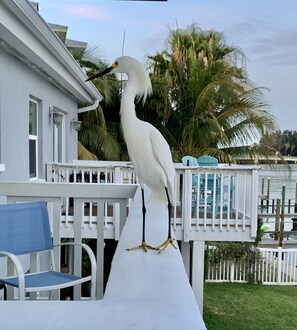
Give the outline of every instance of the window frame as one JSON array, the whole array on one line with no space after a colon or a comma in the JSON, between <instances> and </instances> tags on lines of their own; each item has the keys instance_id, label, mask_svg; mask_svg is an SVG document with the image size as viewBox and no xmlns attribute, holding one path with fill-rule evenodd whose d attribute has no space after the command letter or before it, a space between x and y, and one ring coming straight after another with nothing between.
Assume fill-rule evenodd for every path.
<instances>
[{"instance_id":1,"label":"window frame","mask_svg":"<svg viewBox=\"0 0 297 330\"><path fill-rule=\"evenodd\" d=\"M29 99L29 148L28 152L29 162L29 179L32 180L37 179L38 177L38 141L39 129L38 125L39 119L39 105L37 100L31 97ZM35 124L35 128L36 134L32 134L32 132L30 132L30 126L31 120L30 115L31 103L35 104L36 113ZM35 168L32 172L31 170L31 159L33 162L33 158L31 158L31 152L30 145L32 141L34 142L35 150L35 155L34 160L35 164Z\"/></svg>"}]
</instances>

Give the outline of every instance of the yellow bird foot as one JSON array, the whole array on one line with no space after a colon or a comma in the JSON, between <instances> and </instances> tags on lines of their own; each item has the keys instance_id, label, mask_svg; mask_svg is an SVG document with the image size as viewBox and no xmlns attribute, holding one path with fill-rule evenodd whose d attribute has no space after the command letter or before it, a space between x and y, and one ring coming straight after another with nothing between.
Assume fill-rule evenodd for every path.
<instances>
[{"instance_id":1,"label":"yellow bird foot","mask_svg":"<svg viewBox=\"0 0 297 330\"><path fill-rule=\"evenodd\" d=\"M128 251L136 250L139 249L143 249L146 253L148 249L155 250L157 249L149 245L145 242L143 242L138 246L126 249Z\"/></svg>"},{"instance_id":2,"label":"yellow bird foot","mask_svg":"<svg viewBox=\"0 0 297 330\"><path fill-rule=\"evenodd\" d=\"M168 246L170 243L176 250L177 248L174 243L174 239L170 237L165 241L165 242L158 246L153 249L158 250L158 252L159 254L163 252Z\"/></svg>"}]
</instances>

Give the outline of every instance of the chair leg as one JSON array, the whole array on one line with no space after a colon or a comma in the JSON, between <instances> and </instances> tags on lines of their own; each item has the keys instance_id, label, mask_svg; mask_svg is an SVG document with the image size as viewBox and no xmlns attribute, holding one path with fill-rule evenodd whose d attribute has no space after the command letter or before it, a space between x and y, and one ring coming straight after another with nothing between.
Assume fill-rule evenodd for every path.
<instances>
[{"instance_id":1,"label":"chair leg","mask_svg":"<svg viewBox=\"0 0 297 330\"><path fill-rule=\"evenodd\" d=\"M7 288L5 284L0 284L0 290L2 290L3 288L4 292L4 299L6 302L7 298Z\"/></svg>"},{"instance_id":2,"label":"chair leg","mask_svg":"<svg viewBox=\"0 0 297 330\"><path fill-rule=\"evenodd\" d=\"M90 298L91 300L95 300L96 298L96 282L94 283L93 284L91 280L91 291Z\"/></svg>"}]
</instances>

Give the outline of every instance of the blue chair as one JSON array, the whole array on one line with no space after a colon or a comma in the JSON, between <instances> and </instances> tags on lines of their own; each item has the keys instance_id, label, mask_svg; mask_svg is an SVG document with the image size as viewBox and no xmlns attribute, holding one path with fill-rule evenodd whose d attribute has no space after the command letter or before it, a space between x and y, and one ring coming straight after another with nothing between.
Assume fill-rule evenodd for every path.
<instances>
[{"instance_id":1,"label":"blue chair","mask_svg":"<svg viewBox=\"0 0 297 330\"><path fill-rule=\"evenodd\" d=\"M197 158L197 162L199 166L218 166L218 160L215 158L211 156L206 155L202 155L204 156L201 156Z\"/></svg>"},{"instance_id":2,"label":"blue chair","mask_svg":"<svg viewBox=\"0 0 297 330\"><path fill-rule=\"evenodd\" d=\"M197 158L196 158L192 156L186 155L188 156L184 156L182 159L182 162L184 166L198 166Z\"/></svg>"},{"instance_id":3,"label":"blue chair","mask_svg":"<svg viewBox=\"0 0 297 330\"><path fill-rule=\"evenodd\" d=\"M192 176L192 207L196 207L197 203L197 191L198 175L194 174ZM187 155L182 158L182 161L183 165L188 167L191 166L198 166L197 158Z\"/></svg>"},{"instance_id":4,"label":"blue chair","mask_svg":"<svg viewBox=\"0 0 297 330\"><path fill-rule=\"evenodd\" d=\"M184 166L198 166L197 158L190 156L187 155L182 158L182 162ZM192 181L192 185L195 186L197 185L198 178L196 174L195 176L193 173Z\"/></svg>"},{"instance_id":5,"label":"blue chair","mask_svg":"<svg viewBox=\"0 0 297 330\"><path fill-rule=\"evenodd\" d=\"M212 174L200 174L200 193L199 208L201 209L206 207L206 213L211 216L216 216L218 212L219 208L220 196L220 187L221 181L219 176ZM204 155L197 158L197 162L199 166L204 167L213 167L218 166L218 160L212 156ZM213 215L213 208L215 211Z\"/></svg>"},{"instance_id":6,"label":"blue chair","mask_svg":"<svg viewBox=\"0 0 297 330\"><path fill-rule=\"evenodd\" d=\"M69 274L55 271L54 267L53 252L54 247L52 241L47 207L45 202L34 202L32 203L6 204L0 205L0 258L7 257L12 261L16 271L16 276L0 277L0 284L4 284L10 286L18 288L20 300L24 300L27 293L33 292L48 291L69 287L89 281L91 281L91 299L95 299L96 273L96 262L95 257L91 249L85 244L71 242L58 245L80 245L86 250L91 262L91 275L84 277L76 276ZM44 251L50 251L51 259L51 269L40 272L32 272L28 274L24 270L18 257L20 255L26 255L34 254Z\"/></svg>"}]
</instances>

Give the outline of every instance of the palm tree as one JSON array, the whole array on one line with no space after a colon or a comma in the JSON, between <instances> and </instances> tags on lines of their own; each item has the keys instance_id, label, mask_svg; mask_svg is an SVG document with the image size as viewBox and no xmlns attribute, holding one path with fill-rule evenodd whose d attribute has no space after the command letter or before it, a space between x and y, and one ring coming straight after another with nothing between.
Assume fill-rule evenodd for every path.
<instances>
[{"instance_id":1,"label":"palm tree","mask_svg":"<svg viewBox=\"0 0 297 330\"><path fill-rule=\"evenodd\" d=\"M125 157L125 150L118 141L120 140L120 131L119 120L114 122L106 120L106 113L110 113L110 109L116 107L116 105L119 101L119 91L120 87L118 82L114 76L107 76L96 80L93 82L102 95L103 99L97 109L95 110L79 114L79 118L82 122L82 127L78 134L79 141L84 147L84 155L90 159L95 155L98 159L118 160ZM97 59L97 57L93 55L97 53L97 48L91 48L83 52L73 53L74 56L82 68L90 75L104 70L108 66L106 62ZM86 156L87 150L91 153Z\"/></svg>"},{"instance_id":2,"label":"palm tree","mask_svg":"<svg viewBox=\"0 0 297 330\"><path fill-rule=\"evenodd\" d=\"M222 34L212 31L202 31L193 24L185 30L173 30L170 35L167 49L148 57L155 96L157 93L160 104L166 105L163 113L152 101L147 104L146 112L158 118L164 125L167 131L172 132L171 141L172 148L181 155L190 154L197 156L204 154L213 155L223 162L233 161L235 156L245 153L253 154L255 150L251 144L265 133L275 129L274 119L267 109L267 105L263 101L262 88L254 87L247 77L243 67L244 61L244 56L240 50L227 45ZM157 109L154 114L152 110L153 105Z\"/></svg>"}]
</instances>

